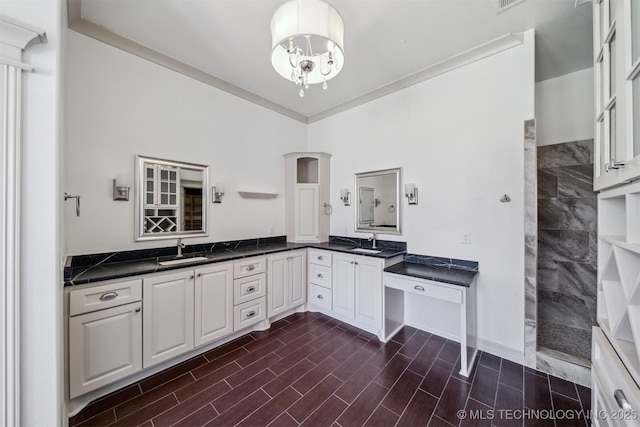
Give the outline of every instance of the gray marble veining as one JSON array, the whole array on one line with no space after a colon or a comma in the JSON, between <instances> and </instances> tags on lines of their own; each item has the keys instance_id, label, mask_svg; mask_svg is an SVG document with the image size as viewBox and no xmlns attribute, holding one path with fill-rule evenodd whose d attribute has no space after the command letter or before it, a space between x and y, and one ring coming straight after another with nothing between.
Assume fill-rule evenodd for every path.
<instances>
[{"instance_id":1,"label":"gray marble veining","mask_svg":"<svg viewBox=\"0 0 640 427\"><path fill-rule=\"evenodd\" d=\"M544 230L540 229L538 237L538 253L539 259L548 260L582 262L588 262L590 258L589 241L589 232L584 231L564 230Z\"/></svg>"},{"instance_id":2,"label":"gray marble veining","mask_svg":"<svg viewBox=\"0 0 640 427\"><path fill-rule=\"evenodd\" d=\"M593 163L593 139L559 144L549 145L538 147L538 168L546 168L589 164Z\"/></svg>"},{"instance_id":3,"label":"gray marble veining","mask_svg":"<svg viewBox=\"0 0 640 427\"><path fill-rule=\"evenodd\" d=\"M588 164L584 165L577 165L557 168L557 174L558 196L563 197L590 197L595 198L596 194L593 189L593 164Z\"/></svg>"},{"instance_id":4,"label":"gray marble veining","mask_svg":"<svg viewBox=\"0 0 640 427\"><path fill-rule=\"evenodd\" d=\"M565 379L587 387L591 387L591 372L590 368L573 363L568 362L558 358L556 354L550 354L543 349L542 351L538 351L537 358L536 368L541 371L557 377Z\"/></svg>"},{"instance_id":5,"label":"gray marble veining","mask_svg":"<svg viewBox=\"0 0 640 427\"><path fill-rule=\"evenodd\" d=\"M558 292L558 271L557 262L553 260L547 260L539 259L537 267L537 290L545 290L554 292Z\"/></svg>"},{"instance_id":6,"label":"gray marble veining","mask_svg":"<svg viewBox=\"0 0 640 427\"><path fill-rule=\"evenodd\" d=\"M558 198L542 199L538 200L538 226L540 229L561 230L572 230L595 231L597 220L597 200L594 196L589 198Z\"/></svg>"},{"instance_id":7,"label":"gray marble veining","mask_svg":"<svg viewBox=\"0 0 640 427\"><path fill-rule=\"evenodd\" d=\"M525 235L525 276L531 277L535 277L537 274L537 237L534 233L534 235Z\"/></svg>"},{"instance_id":8,"label":"gray marble veining","mask_svg":"<svg viewBox=\"0 0 640 427\"><path fill-rule=\"evenodd\" d=\"M525 320L536 320L537 316L537 298L536 279L533 277L525 277Z\"/></svg>"},{"instance_id":9,"label":"gray marble veining","mask_svg":"<svg viewBox=\"0 0 640 427\"><path fill-rule=\"evenodd\" d=\"M539 290L537 302L538 304L538 318L539 322L545 322L553 324L568 326L579 329L590 330L592 326L596 324L596 298L592 297L566 294L558 292L554 292Z\"/></svg>"},{"instance_id":10,"label":"gray marble veining","mask_svg":"<svg viewBox=\"0 0 640 427\"><path fill-rule=\"evenodd\" d=\"M558 291L567 294L571 294L596 298L597 294L597 270L591 264L587 263L558 262L557 265L558 278L557 276L558 286Z\"/></svg>"},{"instance_id":11,"label":"gray marble veining","mask_svg":"<svg viewBox=\"0 0 640 427\"><path fill-rule=\"evenodd\" d=\"M590 360L591 344L591 329L574 328L567 325L561 325L541 320L538 323L539 332L538 343L539 346L548 348L588 361Z\"/></svg>"},{"instance_id":12,"label":"gray marble veining","mask_svg":"<svg viewBox=\"0 0 640 427\"><path fill-rule=\"evenodd\" d=\"M556 168L545 168L541 169L537 169L537 198L540 199L554 198L558 196L558 174Z\"/></svg>"}]
</instances>

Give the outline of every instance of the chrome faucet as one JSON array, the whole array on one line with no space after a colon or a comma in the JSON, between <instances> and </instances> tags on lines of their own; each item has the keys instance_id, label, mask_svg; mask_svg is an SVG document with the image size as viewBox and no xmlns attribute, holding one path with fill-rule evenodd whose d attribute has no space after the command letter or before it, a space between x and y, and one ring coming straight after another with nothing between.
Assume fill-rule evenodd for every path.
<instances>
[{"instance_id":1,"label":"chrome faucet","mask_svg":"<svg viewBox=\"0 0 640 427\"><path fill-rule=\"evenodd\" d=\"M181 257L183 256L182 251L183 248L185 248L185 245L180 238L178 238L177 243L178 253L176 257Z\"/></svg>"},{"instance_id":2,"label":"chrome faucet","mask_svg":"<svg viewBox=\"0 0 640 427\"><path fill-rule=\"evenodd\" d=\"M375 233L372 233L372 236L368 238L368 241L372 241L372 249L377 249L376 243L377 237Z\"/></svg>"}]
</instances>

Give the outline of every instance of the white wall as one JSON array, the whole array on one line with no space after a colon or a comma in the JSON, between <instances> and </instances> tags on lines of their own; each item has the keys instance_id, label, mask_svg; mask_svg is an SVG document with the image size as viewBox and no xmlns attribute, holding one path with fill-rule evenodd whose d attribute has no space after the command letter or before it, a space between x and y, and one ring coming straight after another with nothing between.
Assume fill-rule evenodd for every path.
<instances>
[{"instance_id":1,"label":"white wall","mask_svg":"<svg viewBox=\"0 0 640 427\"><path fill-rule=\"evenodd\" d=\"M258 237L284 235L284 153L306 150L306 125L293 120L75 32L68 31L69 60L67 118L66 192L82 195L81 216L77 218L72 205L66 206L67 254L72 255L175 245L175 240L144 242L134 242L134 202L112 201L111 182L118 172L130 176L133 191L134 159L135 154L210 165L210 183L225 182L225 194L222 203L210 205L210 237L187 240L187 244ZM271 200L241 199L237 190L279 193L278 198Z\"/></svg>"},{"instance_id":2,"label":"white wall","mask_svg":"<svg viewBox=\"0 0 640 427\"><path fill-rule=\"evenodd\" d=\"M593 67L541 82L535 84L536 110L536 134L538 146L590 139L594 138L594 82Z\"/></svg>"},{"instance_id":3,"label":"white wall","mask_svg":"<svg viewBox=\"0 0 640 427\"><path fill-rule=\"evenodd\" d=\"M3 15L47 31L48 43L29 47L23 57L24 62L34 65L34 72L23 74L22 206L21 213L22 264L20 289L21 293L21 426L55 426L63 424L62 342L62 303L61 238L63 231L61 221L60 160L63 150L60 134L61 113L60 102L62 66L61 12L63 7L60 0L3 1L1 7Z\"/></svg>"},{"instance_id":4,"label":"white wall","mask_svg":"<svg viewBox=\"0 0 640 427\"><path fill-rule=\"evenodd\" d=\"M383 239L407 241L409 252L479 261L480 273L478 285L479 333L482 340L517 356L523 353L524 296L523 291L524 252L523 233L523 153L524 121L534 116L534 44L532 31L526 33L524 44L316 123L309 125L309 150L331 152L331 195L335 206L331 221L331 234L362 236L353 232L354 204L350 207L341 206L338 197L340 188L353 188L353 173L397 167L403 167L403 181L413 183L419 188L419 206L408 206L404 196L402 202L403 236L379 236ZM471 245L461 245L462 232L471 232ZM442 324L441 318L420 319L421 323ZM499 197L508 193L514 201L500 204ZM409 315L420 310L409 307Z\"/></svg>"}]
</instances>

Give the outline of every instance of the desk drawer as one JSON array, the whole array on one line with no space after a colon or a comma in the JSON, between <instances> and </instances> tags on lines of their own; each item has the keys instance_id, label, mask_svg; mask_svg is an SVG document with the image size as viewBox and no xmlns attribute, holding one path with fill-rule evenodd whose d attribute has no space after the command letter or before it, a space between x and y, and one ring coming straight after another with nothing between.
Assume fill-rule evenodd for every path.
<instances>
[{"instance_id":1,"label":"desk drawer","mask_svg":"<svg viewBox=\"0 0 640 427\"><path fill-rule=\"evenodd\" d=\"M234 307L234 332L259 322L266 319L266 305L265 296L254 300L243 303Z\"/></svg>"},{"instance_id":2,"label":"desk drawer","mask_svg":"<svg viewBox=\"0 0 640 427\"><path fill-rule=\"evenodd\" d=\"M234 305L236 305L266 295L266 276L265 272L260 274L254 275L234 280Z\"/></svg>"},{"instance_id":3,"label":"desk drawer","mask_svg":"<svg viewBox=\"0 0 640 427\"><path fill-rule=\"evenodd\" d=\"M118 282L70 291L69 315L72 316L130 303L138 301L142 299L142 279Z\"/></svg>"},{"instance_id":4,"label":"desk drawer","mask_svg":"<svg viewBox=\"0 0 640 427\"><path fill-rule=\"evenodd\" d=\"M332 267L332 254L329 252L320 250L310 249L308 253L309 255L309 264L323 265L328 267Z\"/></svg>"},{"instance_id":5,"label":"desk drawer","mask_svg":"<svg viewBox=\"0 0 640 427\"><path fill-rule=\"evenodd\" d=\"M332 291L323 287L311 284L309 286L309 298L308 303L327 311L332 311Z\"/></svg>"},{"instance_id":6,"label":"desk drawer","mask_svg":"<svg viewBox=\"0 0 640 427\"><path fill-rule=\"evenodd\" d=\"M266 272L266 257L255 257L253 258L249 258L245 260L234 263L234 278L236 279L252 275Z\"/></svg>"},{"instance_id":7,"label":"desk drawer","mask_svg":"<svg viewBox=\"0 0 640 427\"><path fill-rule=\"evenodd\" d=\"M412 279L393 273L384 273L384 286L409 292L455 303L462 304L463 300L463 294L464 290L454 285L439 284L436 282L419 279Z\"/></svg>"},{"instance_id":8,"label":"desk drawer","mask_svg":"<svg viewBox=\"0 0 640 427\"><path fill-rule=\"evenodd\" d=\"M321 265L310 264L308 267L308 283L318 285L330 289L332 288L332 268Z\"/></svg>"}]
</instances>

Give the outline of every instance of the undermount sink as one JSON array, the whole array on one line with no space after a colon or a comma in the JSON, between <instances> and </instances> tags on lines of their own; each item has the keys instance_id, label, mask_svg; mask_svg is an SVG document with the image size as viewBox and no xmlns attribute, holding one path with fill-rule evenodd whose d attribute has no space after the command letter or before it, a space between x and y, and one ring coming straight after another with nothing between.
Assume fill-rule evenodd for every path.
<instances>
[{"instance_id":1,"label":"undermount sink","mask_svg":"<svg viewBox=\"0 0 640 427\"><path fill-rule=\"evenodd\" d=\"M164 266L166 266L182 264L195 262L207 260L208 258L204 256L197 256L195 257L189 257L170 260L165 261L161 261L160 260L159 265Z\"/></svg>"},{"instance_id":2,"label":"undermount sink","mask_svg":"<svg viewBox=\"0 0 640 427\"><path fill-rule=\"evenodd\" d=\"M377 254L383 251L381 250L375 249L357 248L352 248L351 251L363 253L372 254Z\"/></svg>"}]
</instances>

